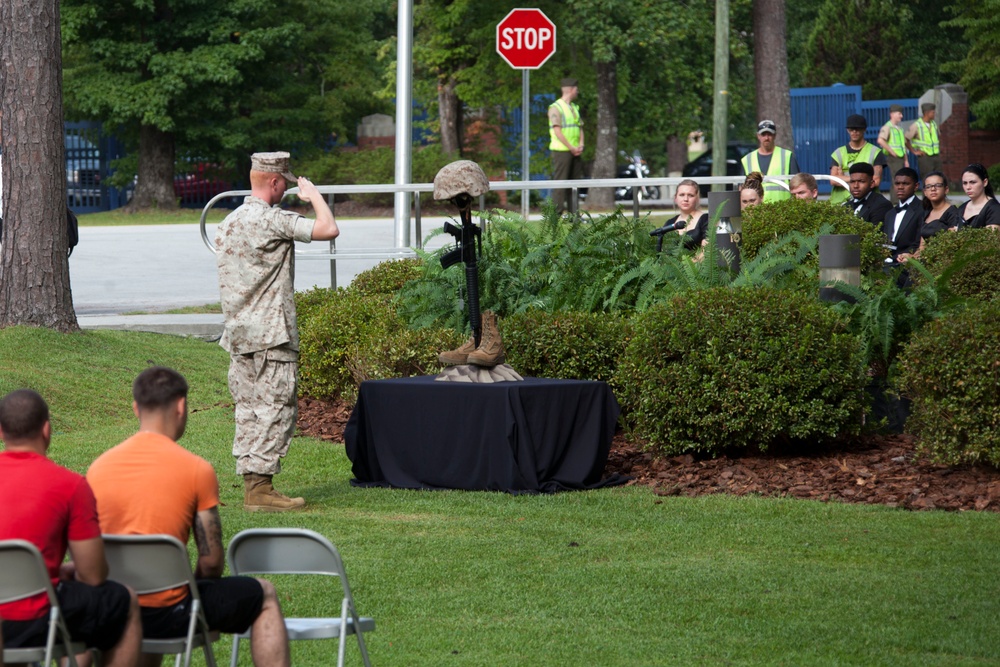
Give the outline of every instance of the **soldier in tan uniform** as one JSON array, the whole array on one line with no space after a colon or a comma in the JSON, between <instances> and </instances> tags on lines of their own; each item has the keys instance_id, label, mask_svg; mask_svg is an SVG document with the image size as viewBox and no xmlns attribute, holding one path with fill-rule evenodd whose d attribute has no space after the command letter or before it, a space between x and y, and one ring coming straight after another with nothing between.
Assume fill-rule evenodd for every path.
<instances>
[{"instance_id":1,"label":"soldier in tan uniform","mask_svg":"<svg viewBox=\"0 0 1000 667\"><path fill-rule=\"evenodd\" d=\"M250 511L283 511L304 507L304 499L287 497L273 488L272 477L280 471L280 460L286 455L295 426L297 410L297 369L299 342L294 301L294 241L329 240L339 236L339 228L328 205L313 183L290 173L288 152L254 153L250 175L252 194L219 225L215 238L222 308L226 322L220 344L232 355L228 378L235 405L235 433L233 449L238 473L244 477L244 508ZM299 198L312 205L317 215L315 220L278 208L287 188L286 180L299 186Z\"/></svg>"}]
</instances>

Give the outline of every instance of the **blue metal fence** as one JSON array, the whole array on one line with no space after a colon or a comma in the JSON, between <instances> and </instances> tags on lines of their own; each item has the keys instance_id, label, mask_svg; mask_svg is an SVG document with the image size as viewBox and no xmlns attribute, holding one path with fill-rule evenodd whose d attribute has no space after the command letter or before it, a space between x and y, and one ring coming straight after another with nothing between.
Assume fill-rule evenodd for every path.
<instances>
[{"instance_id":1,"label":"blue metal fence","mask_svg":"<svg viewBox=\"0 0 1000 667\"><path fill-rule=\"evenodd\" d=\"M67 205L77 214L111 210L124 205L128 198L128 190L108 186L108 178L112 172L110 162L122 156L123 148L117 138L104 132L100 123L92 122L66 122L64 126L64 139L67 187Z\"/></svg>"},{"instance_id":2,"label":"blue metal fence","mask_svg":"<svg viewBox=\"0 0 1000 667\"><path fill-rule=\"evenodd\" d=\"M868 126L865 136L867 141L876 144L879 130L889 119L889 108L891 104L900 104L904 110L903 120L912 120L918 117L919 100L915 98L886 100L862 101L862 86L837 85L823 88L800 88L790 90L793 131L795 143L794 149L801 170L811 173L829 173L832 152L848 142L845 124L847 117L852 114L861 114L866 118ZM827 193L831 190L829 181L820 181L820 192ZM882 179L882 189L886 191L889 187L889 179Z\"/></svg>"}]
</instances>

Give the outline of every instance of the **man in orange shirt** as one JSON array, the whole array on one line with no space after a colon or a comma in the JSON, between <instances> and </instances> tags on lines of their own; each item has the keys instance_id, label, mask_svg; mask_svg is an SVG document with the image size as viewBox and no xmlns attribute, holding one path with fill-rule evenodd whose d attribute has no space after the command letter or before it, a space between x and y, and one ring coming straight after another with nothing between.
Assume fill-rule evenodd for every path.
<instances>
[{"instance_id":1,"label":"man in orange shirt","mask_svg":"<svg viewBox=\"0 0 1000 667\"><path fill-rule=\"evenodd\" d=\"M139 433L101 455L91 466L86 476L96 496L102 530L109 534L169 534L186 543L193 527L198 556L195 574L207 622L212 629L236 635L250 629L253 664L280 667L290 666L290 654L283 616L273 583L249 577L221 577L224 566L224 551L219 513L218 480L210 463L176 444L186 428L188 384L178 372L162 367L151 367L141 373L133 383L133 409L139 420ZM186 587L140 596L144 637L152 638L186 635L191 599ZM159 664L161 656L144 655L145 664Z\"/></svg>"}]
</instances>

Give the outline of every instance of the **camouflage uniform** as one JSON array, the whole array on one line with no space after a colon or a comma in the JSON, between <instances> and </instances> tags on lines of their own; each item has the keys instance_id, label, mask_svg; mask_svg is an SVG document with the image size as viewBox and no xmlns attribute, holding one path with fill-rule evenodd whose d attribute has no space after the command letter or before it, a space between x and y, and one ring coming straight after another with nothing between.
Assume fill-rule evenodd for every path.
<instances>
[{"instance_id":1,"label":"camouflage uniform","mask_svg":"<svg viewBox=\"0 0 1000 667\"><path fill-rule=\"evenodd\" d=\"M315 221L270 205L260 198L248 196L240 207L231 213L219 226L215 238L222 307L225 317L225 329L219 344L232 355L228 378L235 405L236 427L233 448L238 474L254 473L270 476L280 472L280 459L286 455L294 429L297 411L296 396L298 350L299 346L294 299L294 241L310 242Z\"/></svg>"}]
</instances>

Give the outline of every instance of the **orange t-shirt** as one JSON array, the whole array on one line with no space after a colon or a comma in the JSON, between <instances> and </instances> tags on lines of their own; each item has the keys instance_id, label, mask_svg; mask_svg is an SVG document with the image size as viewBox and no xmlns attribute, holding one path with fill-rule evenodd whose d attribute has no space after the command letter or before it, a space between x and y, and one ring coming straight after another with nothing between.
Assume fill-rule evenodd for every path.
<instances>
[{"instance_id":1,"label":"orange t-shirt","mask_svg":"<svg viewBox=\"0 0 1000 667\"><path fill-rule=\"evenodd\" d=\"M207 461L185 449L167 437L156 433L140 432L98 457L88 470L87 479L96 497L101 530L105 534L169 534L186 544L197 513L219 505L218 481L213 467ZM147 607L163 607L175 604L187 595L186 587L140 596L140 605Z\"/></svg>"}]
</instances>

